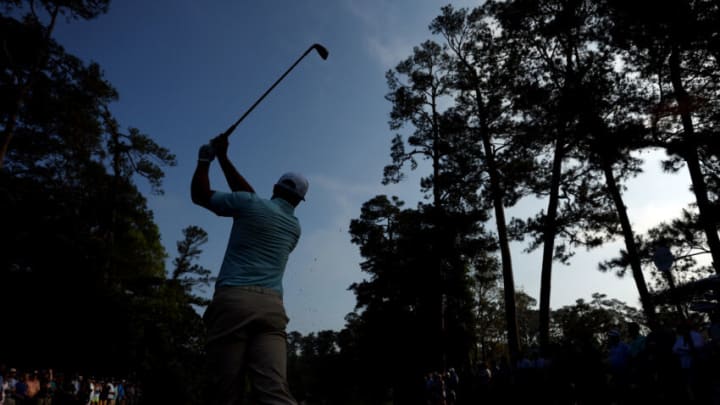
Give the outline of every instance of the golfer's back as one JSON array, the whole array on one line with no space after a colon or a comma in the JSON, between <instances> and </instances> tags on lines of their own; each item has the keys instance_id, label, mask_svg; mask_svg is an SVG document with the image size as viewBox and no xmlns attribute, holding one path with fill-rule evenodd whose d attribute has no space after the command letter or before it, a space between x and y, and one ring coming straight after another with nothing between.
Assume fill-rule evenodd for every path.
<instances>
[{"instance_id":1,"label":"golfer's back","mask_svg":"<svg viewBox=\"0 0 720 405\"><path fill-rule=\"evenodd\" d=\"M233 224L227 248L217 281L215 286L256 286L270 288L282 294L282 277L290 253L296 246L300 236L301 230L292 205L286 201L278 198L270 200L260 198L255 193L241 192L229 193L215 192L211 199L211 207L218 215L233 216Z\"/></svg>"}]
</instances>

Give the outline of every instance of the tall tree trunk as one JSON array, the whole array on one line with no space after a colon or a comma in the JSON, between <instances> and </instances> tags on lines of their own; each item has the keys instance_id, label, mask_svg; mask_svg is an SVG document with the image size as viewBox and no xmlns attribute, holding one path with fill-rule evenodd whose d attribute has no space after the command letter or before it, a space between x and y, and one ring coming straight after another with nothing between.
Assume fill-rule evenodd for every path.
<instances>
[{"instance_id":1,"label":"tall tree trunk","mask_svg":"<svg viewBox=\"0 0 720 405\"><path fill-rule=\"evenodd\" d=\"M574 90L578 85L574 65L573 57L577 49L576 40L571 29L567 34L564 50L565 61L566 65L560 107L559 131L554 150L549 199L546 215L544 219L543 240L543 254L541 268L541 280L539 318L539 333L540 345L543 350L547 350L549 343L550 305L553 259L555 248L554 244L557 233L557 213L559 202L559 193L562 176L562 165L565 153L564 142L568 124L572 121L570 115L576 111L571 105L576 95ZM574 10L566 5L563 10L574 15Z\"/></svg>"},{"instance_id":2,"label":"tall tree trunk","mask_svg":"<svg viewBox=\"0 0 720 405\"><path fill-rule=\"evenodd\" d=\"M516 302L513 271L503 200L503 194L496 162L488 128L483 117L481 117L482 124L481 133L481 139L485 153L487 171L490 179L490 187L494 209L499 244L501 255L504 295L508 347L513 368L519 358L520 348L516 309ZM479 100L480 94L479 89L476 94L479 111L483 111L481 101Z\"/></svg>"},{"instance_id":3,"label":"tall tree trunk","mask_svg":"<svg viewBox=\"0 0 720 405\"><path fill-rule=\"evenodd\" d=\"M681 77L680 52L679 46L675 45L669 57L671 80L679 110L684 131L684 137L683 158L687 164L699 212L700 224L705 232L716 274L720 274L720 239L718 235L717 218L709 201L706 182L700 164L697 150L699 146L696 141L689 96L683 85Z\"/></svg>"},{"instance_id":4,"label":"tall tree trunk","mask_svg":"<svg viewBox=\"0 0 720 405\"><path fill-rule=\"evenodd\" d=\"M433 86L432 93L432 111L433 133L432 154L433 186L433 219L436 235L439 229L443 226L444 212L444 206L442 208L441 191L437 184L440 172L440 153L438 150L438 146L440 139L440 131L438 119L438 114L436 106L437 95ZM447 310L446 299L447 282L448 276L447 272L453 270L445 267L446 261L441 259L449 252L443 249L437 264L438 268L439 282L437 286L440 323L439 362L442 370L447 369L447 325L446 314ZM436 247L443 245L446 241L442 240L437 240Z\"/></svg>"},{"instance_id":5,"label":"tall tree trunk","mask_svg":"<svg viewBox=\"0 0 720 405\"><path fill-rule=\"evenodd\" d=\"M516 308L514 280L508 234L501 191L498 178L499 174L494 166L494 159L490 156L489 160L493 163L488 162L491 187L499 242L501 254L504 292L504 297L508 339L508 346L513 366L519 358L520 350ZM482 142L489 145L488 141ZM491 151L489 156L493 155Z\"/></svg>"},{"instance_id":6,"label":"tall tree trunk","mask_svg":"<svg viewBox=\"0 0 720 405\"><path fill-rule=\"evenodd\" d=\"M504 209L502 188L500 182L500 174L497 168L488 124L479 79L473 65L458 52L459 58L471 76L474 83L475 102L480 123L480 136L485 155L486 168L490 181L490 191L492 195L499 244L501 255L501 262L503 278L504 298L508 348L511 359L511 367L515 367L516 362L519 358L520 350L514 280L508 233Z\"/></svg>"},{"instance_id":7,"label":"tall tree trunk","mask_svg":"<svg viewBox=\"0 0 720 405\"><path fill-rule=\"evenodd\" d=\"M563 143L559 138L555 146L550 189L550 193L546 215L544 219L543 242L543 252L541 272L541 280L539 316L539 333L540 345L543 350L547 349L549 342L550 306L551 288L552 270L554 251L554 243L557 232L557 223L556 219L559 200L559 193L562 170L562 164L564 152Z\"/></svg>"},{"instance_id":8,"label":"tall tree trunk","mask_svg":"<svg viewBox=\"0 0 720 405\"><path fill-rule=\"evenodd\" d=\"M642 271L640 259L635 240L634 235L623 199L613 173L612 165L607 158L602 156L602 168L605 175L607 187L615 205L618 215L632 272L641 301L645 315L651 328L654 329L657 325L657 320L654 306L647 288Z\"/></svg>"}]
</instances>

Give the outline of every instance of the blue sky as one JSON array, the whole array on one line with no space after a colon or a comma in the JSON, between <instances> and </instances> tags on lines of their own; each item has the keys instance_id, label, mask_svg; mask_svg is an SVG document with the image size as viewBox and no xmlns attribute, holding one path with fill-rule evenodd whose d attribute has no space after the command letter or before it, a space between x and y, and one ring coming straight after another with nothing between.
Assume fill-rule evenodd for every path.
<instances>
[{"instance_id":1,"label":"blue sky","mask_svg":"<svg viewBox=\"0 0 720 405\"><path fill-rule=\"evenodd\" d=\"M228 127L314 42L327 46L331 56L325 61L311 54L243 121L230 140L230 157L260 195L268 197L275 180L286 171L302 171L311 182L306 202L296 209L304 234L288 265L284 283L289 329L306 333L326 329L342 329L345 315L353 310L355 301L347 286L363 279L357 247L351 244L348 229L350 220L359 216L362 203L378 194L398 195L412 207L419 198L418 172L399 185L381 186L382 169L389 161L390 132L387 123L391 105L383 98L387 91L384 73L412 53L412 47L431 37L426 27L447 2L424 0L325 0L283 1L115 0L107 14L89 22L75 21L60 23L55 36L69 52L102 65L107 79L119 90L120 100L111 107L123 127L138 127L177 155L178 166L166 169L165 195L148 197L171 260L184 227L198 224L210 234L200 263L216 272L221 262L231 223L190 203L189 186L199 146ZM626 198L631 218L638 232L677 214L691 199L688 174L660 175L658 152L647 156L646 173L629 183ZM638 299L632 279L597 272L597 262L615 254L621 245L617 243L592 252L579 252L570 265L554 267L552 307L570 304L597 291L637 306ZM540 253L527 255L518 244L513 246L516 285L535 297L539 296ZM508 213L525 218L545 205L542 201L527 200ZM217 166L211 172L212 187L226 191L224 180ZM459 7L476 5L474 1L452 2Z\"/></svg>"}]
</instances>

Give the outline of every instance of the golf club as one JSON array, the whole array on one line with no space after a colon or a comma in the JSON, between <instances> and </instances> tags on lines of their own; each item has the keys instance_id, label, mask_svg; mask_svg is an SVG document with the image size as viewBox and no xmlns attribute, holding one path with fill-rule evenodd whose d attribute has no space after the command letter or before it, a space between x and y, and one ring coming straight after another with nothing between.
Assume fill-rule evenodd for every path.
<instances>
[{"instance_id":1,"label":"golf club","mask_svg":"<svg viewBox=\"0 0 720 405\"><path fill-rule=\"evenodd\" d=\"M316 43L307 49L293 64L280 78L276 81L272 85L242 116L220 136L229 137L235 129L252 110L275 88L305 56L313 50L315 50L323 60L326 60L329 54L327 49L323 46Z\"/></svg>"}]
</instances>

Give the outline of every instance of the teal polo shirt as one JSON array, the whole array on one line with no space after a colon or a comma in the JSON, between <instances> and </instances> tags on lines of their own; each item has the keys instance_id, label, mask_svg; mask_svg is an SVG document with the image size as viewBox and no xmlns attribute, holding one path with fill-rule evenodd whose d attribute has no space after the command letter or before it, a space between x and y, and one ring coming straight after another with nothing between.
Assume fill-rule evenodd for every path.
<instances>
[{"instance_id":1,"label":"teal polo shirt","mask_svg":"<svg viewBox=\"0 0 720 405\"><path fill-rule=\"evenodd\" d=\"M222 265L215 286L258 286L272 289L282 294L282 279L289 255L296 246L300 236L301 230L298 219L294 216L294 207L284 199L278 198L268 200L258 197L255 193L245 192L228 193L215 191L210 199L209 208L220 216L233 216L233 224L228 244Z\"/></svg>"}]
</instances>

